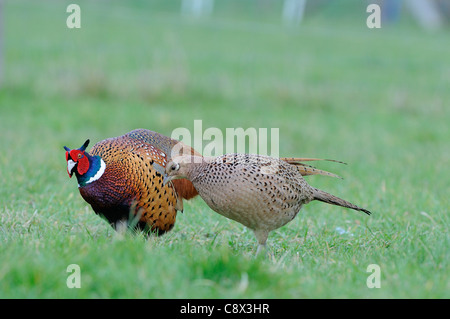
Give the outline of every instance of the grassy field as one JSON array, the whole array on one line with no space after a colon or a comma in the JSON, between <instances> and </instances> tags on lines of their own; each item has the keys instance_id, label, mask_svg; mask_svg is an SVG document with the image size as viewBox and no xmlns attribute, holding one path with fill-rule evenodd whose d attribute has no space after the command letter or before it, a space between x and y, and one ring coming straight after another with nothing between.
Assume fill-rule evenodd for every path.
<instances>
[{"instance_id":1,"label":"grassy field","mask_svg":"<svg viewBox=\"0 0 450 319\"><path fill-rule=\"evenodd\" d=\"M195 20L180 16L177 2L78 1L82 9L82 28L77 30L65 28L67 1L13 1L4 1L4 71L0 103L0 298L450 298L449 253L450 75L448 29L431 34L420 29L405 16L398 26L384 26L379 30L367 29L365 7L348 1L343 5L333 4L311 13L300 27L284 27L271 5L259 6L248 0L240 8L236 1L217 3L213 17ZM171 233L146 240L142 235L117 234L91 210L78 193L76 181L67 177L63 146L78 147L89 137L92 143L139 128L147 128L168 135L177 127L193 128L194 120L203 120L203 128L280 128L280 155L333 158L347 162L346 166L333 163L320 163L319 167L344 176L344 181L320 176L307 178L312 185L372 210L371 216L317 202L305 206L293 222L271 233L268 243L272 258L254 258L256 243L252 231L211 211L199 197L187 203ZM81 289L69 289L66 284L69 264L81 266ZM381 266L381 288L368 289L366 282L370 263Z\"/></svg>"}]
</instances>

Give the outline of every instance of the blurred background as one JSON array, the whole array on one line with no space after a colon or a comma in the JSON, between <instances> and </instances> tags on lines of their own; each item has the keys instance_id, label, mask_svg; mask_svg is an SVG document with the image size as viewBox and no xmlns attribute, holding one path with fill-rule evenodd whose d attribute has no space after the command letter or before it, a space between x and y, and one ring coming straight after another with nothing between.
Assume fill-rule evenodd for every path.
<instances>
[{"instance_id":1,"label":"blurred background","mask_svg":"<svg viewBox=\"0 0 450 319\"><path fill-rule=\"evenodd\" d=\"M69 29L66 24L68 1L2 1L0 69L3 97L33 95L34 106L27 103L1 103L1 111L14 108L9 125L14 125L23 114L22 124L37 120L34 114L47 124L38 131L69 132L68 127L84 125L85 135L99 134L98 138L140 126L163 130L166 134L178 126L188 127L196 118L206 120L205 126L284 127L288 131L297 130L303 116L294 119L291 110L315 110L310 115L318 117L326 109L346 112L350 109L379 113L399 109L418 109L428 112L442 107L438 91L448 80L446 54L449 26L449 0L387 0L381 1L337 0L266 0L224 1L202 0L158 1L78 1L81 11L81 29ZM369 15L365 10L371 2L381 6L381 29L369 29L365 23ZM335 122L328 125L348 126L335 115ZM413 106L422 98L428 107ZM418 99L410 94L419 94L417 89L425 93ZM306 130L316 132L318 124ZM72 133L73 140L84 139ZM286 150L293 151L292 147L284 145ZM45 105L35 105L45 99ZM288 139L292 132L285 132Z\"/></svg>"},{"instance_id":2,"label":"blurred background","mask_svg":"<svg viewBox=\"0 0 450 319\"><path fill-rule=\"evenodd\" d=\"M176 126L192 129L194 119L203 120L203 128L249 127L280 128L280 154L327 156L341 157L342 147L351 141L351 153L372 161L383 153L375 150L388 144L403 145L404 140L433 139L448 129L441 121L448 115L448 92L450 73L448 61L449 0L387 0L381 1L337 0L255 0L235 1L191 0L169 1L77 1L81 11L81 28L68 28L71 13L66 10L71 1L1 1L1 73L2 84L0 102L1 124L6 144L13 145L35 138L48 141L56 150L61 143L78 145L88 137L93 141L119 135L138 127L148 128L169 135ZM381 9L381 28L369 28L367 5L377 3Z\"/></svg>"},{"instance_id":3,"label":"blurred background","mask_svg":"<svg viewBox=\"0 0 450 319\"><path fill-rule=\"evenodd\" d=\"M63 236L95 236L109 232L109 228L96 217L77 193L75 180L68 180L63 147L78 148L88 138L94 143L106 138L121 135L136 128L147 128L170 136L173 129L183 127L193 130L194 120L202 120L203 128L216 127L225 132L225 128L279 128L281 156L324 157L348 162L348 167L325 162L319 166L343 176L344 181L322 178L310 179L314 185L375 211L370 220L373 231L387 241L401 240L402 246L413 250L394 250L390 256L379 242L373 244L382 261L392 266L391 273L399 273L394 290L383 290L378 296L420 294L427 286L431 295L445 295L446 281L438 276L448 269L448 201L450 121L450 0L181 0L174 1L114 0L0 0L0 146L0 178L1 244L31 233L32 238L46 238L47 234L62 234L61 247L72 241ZM344 219L353 233L368 231L354 222L356 217L348 212L331 212L331 208L311 204L302 210L304 218L279 232L308 225L306 232L322 229L325 222L333 229ZM217 218L204 205L193 206L177 220L173 234L199 234L216 222L202 222L206 218ZM39 266L39 255L34 255L35 246L26 241L18 246L12 245L0 259L17 261L28 255ZM367 28L367 6L374 3L381 7L381 28ZM81 8L81 28L68 28L66 22L71 13L65 11L72 2ZM411 229L410 222L419 229L410 236L403 231ZM423 274L436 274L435 269L443 270L431 280ZM79 245L69 244L66 249L77 251ZM67 262L49 254L63 266ZM199 206L198 217L193 213ZM47 246L54 247L48 238Z\"/></svg>"}]
</instances>

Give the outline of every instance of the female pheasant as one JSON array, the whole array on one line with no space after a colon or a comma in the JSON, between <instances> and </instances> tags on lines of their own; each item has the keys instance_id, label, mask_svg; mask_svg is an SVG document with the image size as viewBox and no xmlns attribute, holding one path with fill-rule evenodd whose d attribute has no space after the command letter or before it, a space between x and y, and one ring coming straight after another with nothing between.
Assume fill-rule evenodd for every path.
<instances>
[{"instance_id":1,"label":"female pheasant","mask_svg":"<svg viewBox=\"0 0 450 319\"><path fill-rule=\"evenodd\" d=\"M92 207L95 213L105 218L113 228L117 229L119 225L125 223L140 230L149 230L160 235L172 229L175 222L177 211L183 211L182 199L190 199L198 194L191 182L186 180L175 181L168 185L163 185L163 177L155 168L160 169L165 167L172 157L172 151L176 150L192 154L199 155L195 150L178 141L149 130L141 129L136 129L122 136L106 139L95 144L89 153L85 150L90 142L87 140L81 148L72 150L64 146L66 151L67 171L71 178L74 173L77 177L80 194Z\"/></svg>"},{"instance_id":2,"label":"female pheasant","mask_svg":"<svg viewBox=\"0 0 450 319\"><path fill-rule=\"evenodd\" d=\"M258 252L265 245L269 232L286 224L295 218L302 206L313 200L318 200L331 204L358 210L370 215L369 211L309 185L302 176L305 175L318 174L314 171L305 172L305 167L294 158L274 158L260 155L238 154L229 154L215 157L180 156L175 158L166 166L164 182L186 178L191 181L203 199L211 209L224 216L240 223L253 230L259 243ZM332 173L320 172L325 176Z\"/></svg>"}]
</instances>

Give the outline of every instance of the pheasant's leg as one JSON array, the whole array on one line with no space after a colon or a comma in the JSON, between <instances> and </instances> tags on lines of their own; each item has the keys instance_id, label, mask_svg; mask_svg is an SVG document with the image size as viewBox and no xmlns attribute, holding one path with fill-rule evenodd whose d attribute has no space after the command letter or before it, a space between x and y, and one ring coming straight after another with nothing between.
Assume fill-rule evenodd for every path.
<instances>
[{"instance_id":1,"label":"pheasant's leg","mask_svg":"<svg viewBox=\"0 0 450 319\"><path fill-rule=\"evenodd\" d=\"M262 253L267 252L267 248L265 244L258 244L257 250L256 253L257 256Z\"/></svg>"},{"instance_id":2,"label":"pheasant's leg","mask_svg":"<svg viewBox=\"0 0 450 319\"><path fill-rule=\"evenodd\" d=\"M128 228L128 223L126 219L119 219L114 223L114 227L117 232L122 235L125 234Z\"/></svg>"},{"instance_id":3,"label":"pheasant's leg","mask_svg":"<svg viewBox=\"0 0 450 319\"><path fill-rule=\"evenodd\" d=\"M260 229L256 229L255 228L254 233L258 242L258 246L257 250L256 255L258 255L262 252L266 252L266 243L268 236L268 231L266 230Z\"/></svg>"}]
</instances>

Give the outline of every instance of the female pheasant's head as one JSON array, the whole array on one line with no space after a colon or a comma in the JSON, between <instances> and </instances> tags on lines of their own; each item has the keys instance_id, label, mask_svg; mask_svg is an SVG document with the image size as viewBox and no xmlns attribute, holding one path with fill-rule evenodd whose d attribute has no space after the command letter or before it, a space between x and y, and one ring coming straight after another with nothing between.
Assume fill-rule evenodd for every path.
<instances>
[{"instance_id":1,"label":"female pheasant's head","mask_svg":"<svg viewBox=\"0 0 450 319\"><path fill-rule=\"evenodd\" d=\"M71 178L76 169L77 173L81 176L85 174L89 170L90 166L89 159L85 151L90 141L89 142L89 138L79 149L70 150L68 147L64 146L64 149L66 150L67 172Z\"/></svg>"},{"instance_id":2,"label":"female pheasant's head","mask_svg":"<svg viewBox=\"0 0 450 319\"><path fill-rule=\"evenodd\" d=\"M171 180L185 178L190 178L191 171L195 164L201 164L204 162L204 158L202 156L185 155L179 156L174 158L166 165L164 173L163 184L167 184Z\"/></svg>"}]
</instances>

